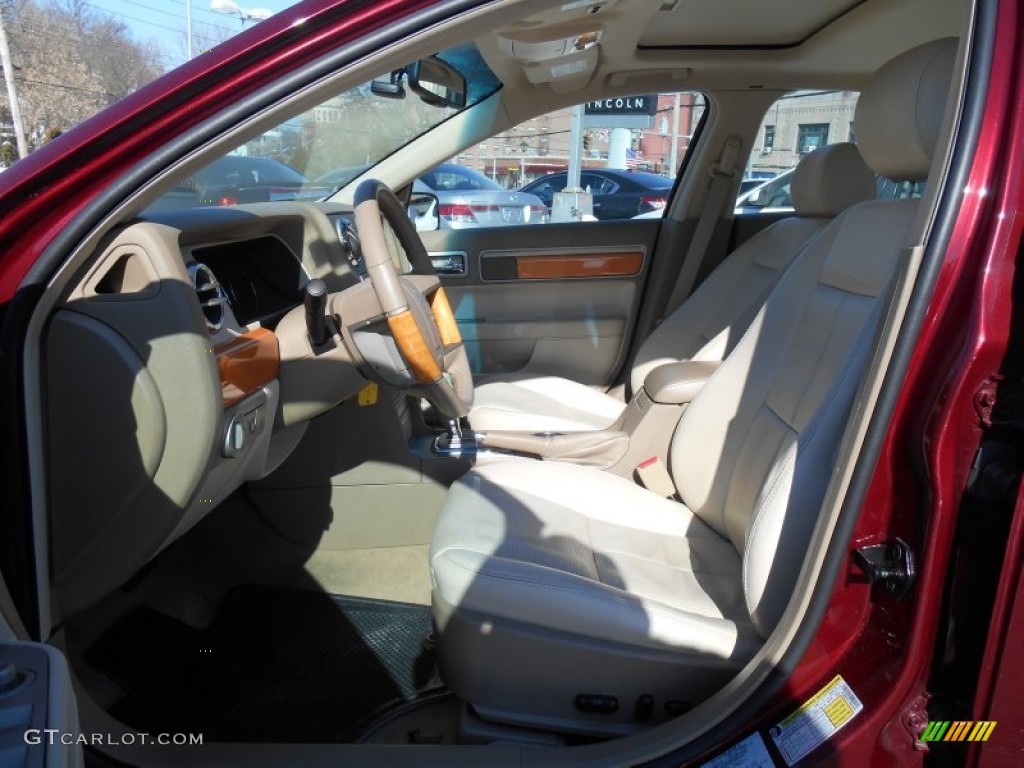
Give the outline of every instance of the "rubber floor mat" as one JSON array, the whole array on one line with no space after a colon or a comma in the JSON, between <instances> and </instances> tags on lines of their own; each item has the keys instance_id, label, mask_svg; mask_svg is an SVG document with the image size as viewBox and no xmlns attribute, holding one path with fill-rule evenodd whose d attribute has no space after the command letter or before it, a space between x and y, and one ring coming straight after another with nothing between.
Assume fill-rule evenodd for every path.
<instances>
[{"instance_id":1,"label":"rubber floor mat","mask_svg":"<svg viewBox=\"0 0 1024 768\"><path fill-rule=\"evenodd\" d=\"M154 610L139 607L126 614L86 651L85 659L127 687L127 693L111 710L112 715L139 730L155 733L203 733L204 741L334 743L355 741L375 719L439 686L434 653L429 637L432 627L429 607L266 587L242 587L230 593L216 619L206 630L197 630Z\"/></svg>"}]
</instances>

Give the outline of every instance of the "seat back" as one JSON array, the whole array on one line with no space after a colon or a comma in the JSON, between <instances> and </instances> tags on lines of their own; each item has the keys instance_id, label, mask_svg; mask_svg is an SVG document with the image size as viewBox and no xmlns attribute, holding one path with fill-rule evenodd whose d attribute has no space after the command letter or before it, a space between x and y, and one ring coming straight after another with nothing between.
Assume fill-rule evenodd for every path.
<instances>
[{"instance_id":1,"label":"seat back","mask_svg":"<svg viewBox=\"0 0 1024 768\"><path fill-rule=\"evenodd\" d=\"M732 351L781 273L801 249L837 215L852 205L875 197L875 177L853 144L842 143L823 147L805 156L794 171L791 187L795 215L776 222L758 233L740 246L723 261L686 301L667 317L640 347L631 372L631 391L638 392L647 374L657 366L688 359L722 360Z\"/></svg>"},{"instance_id":2,"label":"seat back","mask_svg":"<svg viewBox=\"0 0 1024 768\"><path fill-rule=\"evenodd\" d=\"M871 201L850 207L812 240L775 286L736 347L683 415L672 442L670 460L674 481L685 504L734 545L742 557L744 594L751 619L763 637L773 630L788 603L834 467L835 454L866 365L901 252L910 245L919 201ZM880 69L863 92L854 119L864 160L877 173L898 181L919 181L927 178L951 80L957 41L946 38L907 52Z\"/></svg>"}]
</instances>

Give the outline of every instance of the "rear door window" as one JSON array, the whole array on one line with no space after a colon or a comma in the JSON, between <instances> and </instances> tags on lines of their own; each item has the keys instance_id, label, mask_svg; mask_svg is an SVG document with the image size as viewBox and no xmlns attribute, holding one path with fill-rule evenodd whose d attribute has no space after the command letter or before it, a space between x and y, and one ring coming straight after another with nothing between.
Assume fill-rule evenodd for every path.
<instances>
[{"instance_id":1,"label":"rear door window","mask_svg":"<svg viewBox=\"0 0 1024 768\"><path fill-rule=\"evenodd\" d=\"M820 147L843 142L856 142L853 119L859 93L854 91L804 90L782 96L768 110L757 132L744 174L736 206L736 214L789 212L793 210L789 187L792 172L802 157Z\"/></svg>"}]
</instances>

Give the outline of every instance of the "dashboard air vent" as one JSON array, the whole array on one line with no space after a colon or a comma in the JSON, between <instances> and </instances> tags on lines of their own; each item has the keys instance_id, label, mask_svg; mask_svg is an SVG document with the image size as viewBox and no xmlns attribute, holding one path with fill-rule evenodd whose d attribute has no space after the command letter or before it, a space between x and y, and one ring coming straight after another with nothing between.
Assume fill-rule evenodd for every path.
<instances>
[{"instance_id":1,"label":"dashboard air vent","mask_svg":"<svg viewBox=\"0 0 1024 768\"><path fill-rule=\"evenodd\" d=\"M200 306L208 327L212 331L217 331L222 327L224 320L225 306L227 302L226 296L220 284L210 268L200 263L194 263L189 266L188 271L199 300Z\"/></svg>"}]
</instances>

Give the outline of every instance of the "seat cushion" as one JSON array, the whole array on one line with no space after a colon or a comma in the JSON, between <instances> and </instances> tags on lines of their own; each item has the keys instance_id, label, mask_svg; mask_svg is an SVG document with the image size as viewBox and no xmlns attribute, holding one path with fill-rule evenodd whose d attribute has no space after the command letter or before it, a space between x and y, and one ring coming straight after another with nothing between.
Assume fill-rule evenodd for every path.
<instances>
[{"instance_id":1,"label":"seat cushion","mask_svg":"<svg viewBox=\"0 0 1024 768\"><path fill-rule=\"evenodd\" d=\"M538 724L580 729L580 713L571 711L576 693L607 693L631 702L622 715L629 721L634 697L646 694L695 702L732 676L762 645L744 610L740 558L733 547L679 503L659 497L625 479L578 465L522 460L480 466L453 486L435 532L430 556L434 610L440 634L441 674L450 687L492 718L501 719L501 709L509 708L521 722L524 711L562 719L558 724L541 719Z\"/></svg>"},{"instance_id":2,"label":"seat cushion","mask_svg":"<svg viewBox=\"0 0 1024 768\"><path fill-rule=\"evenodd\" d=\"M482 384L475 389L473 408L469 416L470 425L477 431L504 430L534 432L573 432L605 429L613 424L625 409L625 402L579 383L553 376L537 376Z\"/></svg>"},{"instance_id":3,"label":"seat cushion","mask_svg":"<svg viewBox=\"0 0 1024 768\"><path fill-rule=\"evenodd\" d=\"M749 656L760 643L749 630L743 601L739 557L734 547L678 502L661 498L627 480L592 468L569 464L511 460L475 469L453 486L434 538L430 561L436 590L461 609L639 646L688 650L724 658Z\"/></svg>"}]
</instances>

